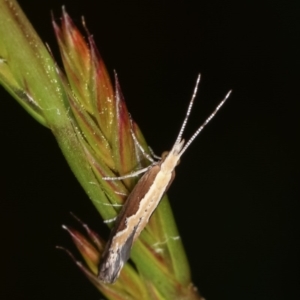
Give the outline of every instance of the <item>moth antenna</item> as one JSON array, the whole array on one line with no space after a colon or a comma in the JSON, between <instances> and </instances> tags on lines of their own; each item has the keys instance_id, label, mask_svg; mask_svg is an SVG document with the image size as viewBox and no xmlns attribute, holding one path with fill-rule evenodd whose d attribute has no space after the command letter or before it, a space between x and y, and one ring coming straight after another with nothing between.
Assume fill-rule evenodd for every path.
<instances>
[{"instance_id":1,"label":"moth antenna","mask_svg":"<svg viewBox=\"0 0 300 300\"><path fill-rule=\"evenodd\" d=\"M211 120L217 113L219 110L223 105L229 97L232 91L231 89L226 95L224 99L220 102L213 112L205 121L196 131L192 136L187 142L183 148L180 153L180 156L186 151L189 146L200 133L204 128Z\"/></svg>"},{"instance_id":2,"label":"moth antenna","mask_svg":"<svg viewBox=\"0 0 300 300\"><path fill-rule=\"evenodd\" d=\"M196 84L188 107L185 118L183 122L180 130L174 145L178 144L181 141L183 133L187 123L188 119L190 115L191 111L194 101L195 98L197 93L200 80L201 76L201 74L199 74L197 78Z\"/></svg>"},{"instance_id":3,"label":"moth antenna","mask_svg":"<svg viewBox=\"0 0 300 300\"><path fill-rule=\"evenodd\" d=\"M153 164L155 161L145 150L139 142L133 130L133 121L130 114L129 113L130 123L130 130L132 138L135 144L140 150L141 151L143 156L149 161Z\"/></svg>"}]
</instances>

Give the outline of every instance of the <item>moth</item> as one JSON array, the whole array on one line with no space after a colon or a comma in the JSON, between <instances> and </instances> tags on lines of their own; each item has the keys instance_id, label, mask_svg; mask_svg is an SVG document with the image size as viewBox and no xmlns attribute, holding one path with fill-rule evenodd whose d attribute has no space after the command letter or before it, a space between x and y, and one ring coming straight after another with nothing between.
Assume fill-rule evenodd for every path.
<instances>
[{"instance_id":1,"label":"moth","mask_svg":"<svg viewBox=\"0 0 300 300\"><path fill-rule=\"evenodd\" d=\"M148 167L135 173L120 177L113 177L103 178L106 180L124 179L144 172L144 174L140 179L128 197L119 214L116 219L116 223L112 230L108 241L103 252L99 266L98 278L105 283L114 283L118 277L123 266L129 258L132 245L146 225L161 199L170 186L175 176L175 167L178 165L180 158L194 140L215 115L229 97L231 91L229 91L225 97L219 104L211 114L186 143L182 136L188 120L197 92L200 79L200 74L197 79L193 94L187 110L186 115L176 140L171 150L163 154L161 159L157 161L152 160L152 164Z\"/></svg>"}]
</instances>

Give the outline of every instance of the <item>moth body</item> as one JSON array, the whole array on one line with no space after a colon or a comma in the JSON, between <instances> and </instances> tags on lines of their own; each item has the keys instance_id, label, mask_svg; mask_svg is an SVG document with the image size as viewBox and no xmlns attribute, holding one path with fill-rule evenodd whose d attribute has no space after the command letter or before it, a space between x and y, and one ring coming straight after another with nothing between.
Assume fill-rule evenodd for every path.
<instances>
[{"instance_id":1,"label":"moth body","mask_svg":"<svg viewBox=\"0 0 300 300\"><path fill-rule=\"evenodd\" d=\"M123 266L129 258L132 245L146 225L167 189L175 177L175 168L178 163L180 157L179 152L183 145L184 141L182 140L175 149L172 149L161 162L155 164L144 174L127 199L117 218L115 226L111 232L109 240L102 256L99 268L99 279L107 283L113 283L118 277Z\"/></svg>"}]
</instances>

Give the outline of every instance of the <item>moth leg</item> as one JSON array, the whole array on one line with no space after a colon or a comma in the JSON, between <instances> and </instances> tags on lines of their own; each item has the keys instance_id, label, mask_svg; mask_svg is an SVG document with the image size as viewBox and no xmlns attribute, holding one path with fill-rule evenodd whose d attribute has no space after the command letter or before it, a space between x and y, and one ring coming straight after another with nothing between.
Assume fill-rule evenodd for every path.
<instances>
[{"instance_id":1,"label":"moth leg","mask_svg":"<svg viewBox=\"0 0 300 300\"><path fill-rule=\"evenodd\" d=\"M130 130L133 140L135 144L140 150L145 158L152 163L154 163L157 158L154 154L153 156L153 151L149 148L151 155L148 154L139 142L134 132L133 133L132 124L132 119L130 115L130 121L131 125Z\"/></svg>"},{"instance_id":2,"label":"moth leg","mask_svg":"<svg viewBox=\"0 0 300 300\"><path fill-rule=\"evenodd\" d=\"M162 158L154 153L153 149L150 147L148 147L151 154L153 158L154 158L160 161Z\"/></svg>"},{"instance_id":3,"label":"moth leg","mask_svg":"<svg viewBox=\"0 0 300 300\"><path fill-rule=\"evenodd\" d=\"M123 176L115 177L103 177L102 179L106 181L121 180L128 178L136 177L141 174L144 173L150 169L153 165L153 164L147 167L131 173Z\"/></svg>"}]
</instances>

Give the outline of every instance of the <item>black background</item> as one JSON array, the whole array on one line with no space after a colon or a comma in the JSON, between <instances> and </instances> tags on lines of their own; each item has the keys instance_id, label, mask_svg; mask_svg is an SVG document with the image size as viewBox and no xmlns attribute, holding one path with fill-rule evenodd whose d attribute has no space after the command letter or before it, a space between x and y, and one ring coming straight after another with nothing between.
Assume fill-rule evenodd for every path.
<instances>
[{"instance_id":1,"label":"black background","mask_svg":"<svg viewBox=\"0 0 300 300\"><path fill-rule=\"evenodd\" d=\"M194 282L206 299L254 300L300 299L299 268L299 100L299 45L300 40L299 7L296 1L197 1L196 5L189 1L70 1L23 1L19 3L43 40L49 44L58 59L58 50L51 24L50 13L52 9L58 23L63 3L77 25L81 26L81 15L85 16L88 28L92 32L109 71L117 71L129 110L141 128L148 142L157 154L171 148L184 116L198 73L203 75L197 99L185 136L189 137L229 90L234 92L225 106L186 153L177 169L177 176L169 192L172 206L190 262ZM55 249L55 245L62 245L75 250L68 236L61 228L61 223L74 224L68 212L73 211L100 233L105 230L96 211L70 171L50 131L33 120L5 91L1 88L1 150L2 156L0 221L1 245L1 299L102 299L95 288L88 282L64 253Z\"/></svg>"}]
</instances>

